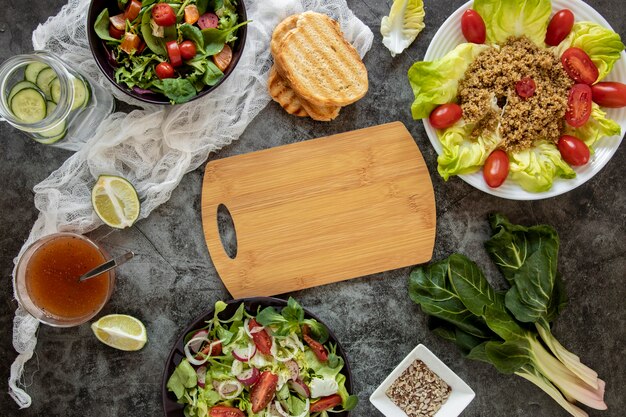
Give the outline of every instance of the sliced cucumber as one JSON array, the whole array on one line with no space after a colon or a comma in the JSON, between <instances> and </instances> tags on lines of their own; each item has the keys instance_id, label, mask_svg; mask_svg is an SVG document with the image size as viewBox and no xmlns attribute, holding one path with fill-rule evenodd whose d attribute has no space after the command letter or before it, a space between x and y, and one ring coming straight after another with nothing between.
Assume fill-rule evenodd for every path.
<instances>
[{"instance_id":1,"label":"sliced cucumber","mask_svg":"<svg viewBox=\"0 0 626 417\"><path fill-rule=\"evenodd\" d=\"M50 90L51 98L53 102L58 104L60 99L61 93L61 88L60 81L57 77L51 81L50 86Z\"/></svg>"},{"instance_id":2,"label":"sliced cucumber","mask_svg":"<svg viewBox=\"0 0 626 417\"><path fill-rule=\"evenodd\" d=\"M16 117L22 121L29 124L38 122L42 120L46 117L46 103L45 99L39 90L31 88L25 88L15 94L10 103L11 110Z\"/></svg>"},{"instance_id":3,"label":"sliced cucumber","mask_svg":"<svg viewBox=\"0 0 626 417\"><path fill-rule=\"evenodd\" d=\"M39 73L44 69L49 68L47 64L40 62L36 61L27 65L25 72L25 80L36 84L37 77Z\"/></svg>"},{"instance_id":4,"label":"sliced cucumber","mask_svg":"<svg viewBox=\"0 0 626 417\"><path fill-rule=\"evenodd\" d=\"M41 139L34 139L38 142L42 144L52 144L62 139L66 136L67 131L63 131L62 133L57 136L49 138Z\"/></svg>"},{"instance_id":5,"label":"sliced cucumber","mask_svg":"<svg viewBox=\"0 0 626 417\"><path fill-rule=\"evenodd\" d=\"M46 68L38 73L36 83L40 90L43 92L47 99L52 99L50 89L51 83L57 76L56 72L51 68Z\"/></svg>"},{"instance_id":6,"label":"sliced cucumber","mask_svg":"<svg viewBox=\"0 0 626 417\"><path fill-rule=\"evenodd\" d=\"M37 87L34 83L27 81L21 81L14 85L10 92L6 102L10 103L12 99L15 95L18 92L26 88L38 89L37 88Z\"/></svg>"},{"instance_id":7,"label":"sliced cucumber","mask_svg":"<svg viewBox=\"0 0 626 417\"><path fill-rule=\"evenodd\" d=\"M86 105L88 101L90 96L90 92L88 87L82 79L75 78L73 79L74 89L74 101L71 110L77 109Z\"/></svg>"},{"instance_id":8,"label":"sliced cucumber","mask_svg":"<svg viewBox=\"0 0 626 417\"><path fill-rule=\"evenodd\" d=\"M66 132L66 121L64 120L53 128L47 130L39 133L42 136L49 138L56 138L60 136L64 136ZM46 101L46 117L48 117L53 113L57 106L53 101Z\"/></svg>"}]
</instances>

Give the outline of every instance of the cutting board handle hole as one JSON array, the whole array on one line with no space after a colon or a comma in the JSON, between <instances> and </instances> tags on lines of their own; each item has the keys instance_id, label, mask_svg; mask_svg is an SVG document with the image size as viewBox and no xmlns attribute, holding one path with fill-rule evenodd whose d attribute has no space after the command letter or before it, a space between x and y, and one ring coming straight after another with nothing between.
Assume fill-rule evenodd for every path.
<instances>
[{"instance_id":1,"label":"cutting board handle hole","mask_svg":"<svg viewBox=\"0 0 626 417\"><path fill-rule=\"evenodd\" d=\"M231 259L235 259L237 255L237 237L232 216L229 210L224 204L219 204L217 211L217 223L221 242L225 252Z\"/></svg>"}]
</instances>

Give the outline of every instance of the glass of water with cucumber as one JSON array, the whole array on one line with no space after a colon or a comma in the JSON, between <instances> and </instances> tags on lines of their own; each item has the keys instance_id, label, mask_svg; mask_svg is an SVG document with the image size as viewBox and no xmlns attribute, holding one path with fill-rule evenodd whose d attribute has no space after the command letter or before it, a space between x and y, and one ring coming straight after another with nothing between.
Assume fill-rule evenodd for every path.
<instances>
[{"instance_id":1,"label":"glass of water with cucumber","mask_svg":"<svg viewBox=\"0 0 626 417\"><path fill-rule=\"evenodd\" d=\"M79 142L89 138L103 119L113 111L114 101L110 93L73 69L54 54L43 51L37 51L30 54L16 56L9 59L0 66L0 117L16 128L26 133L39 142L45 144L55 143L67 137L71 137L73 141Z\"/></svg>"}]
</instances>

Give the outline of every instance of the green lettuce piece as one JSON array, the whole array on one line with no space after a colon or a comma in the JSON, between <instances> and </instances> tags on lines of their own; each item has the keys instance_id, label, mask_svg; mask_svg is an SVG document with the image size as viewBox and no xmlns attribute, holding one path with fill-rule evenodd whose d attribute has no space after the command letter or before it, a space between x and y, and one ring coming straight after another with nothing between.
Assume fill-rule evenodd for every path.
<instances>
[{"instance_id":1,"label":"green lettuce piece","mask_svg":"<svg viewBox=\"0 0 626 417\"><path fill-rule=\"evenodd\" d=\"M186 388L194 388L197 384L197 377L196 372L186 359L183 359L175 369L173 373L168 380L167 385L168 390L174 393L179 400L184 396Z\"/></svg>"},{"instance_id":2,"label":"green lettuce piece","mask_svg":"<svg viewBox=\"0 0 626 417\"><path fill-rule=\"evenodd\" d=\"M450 176L473 173L480 169L489 155L496 147L499 142L499 138L496 134L486 138L480 137L475 140L466 139L469 138L473 128L473 124L457 124L440 133L439 139L443 147L443 151L438 158L438 171L442 178L447 181Z\"/></svg>"},{"instance_id":3,"label":"green lettuce piece","mask_svg":"<svg viewBox=\"0 0 626 417\"><path fill-rule=\"evenodd\" d=\"M599 24L588 22L579 22L574 25L571 32L568 36L555 50L556 55L560 57L567 48L576 47L584 50L598 68L599 72L598 82L604 79L611 71L615 62L619 60L621 53L625 47L621 40L620 35L609 29Z\"/></svg>"},{"instance_id":4,"label":"green lettuce piece","mask_svg":"<svg viewBox=\"0 0 626 417\"><path fill-rule=\"evenodd\" d=\"M592 103L592 111L589 119L581 128L573 128L568 125L566 129L566 134L574 136L585 142L590 149L591 152L594 152L592 147L601 137L607 137L616 136L621 134L621 128L619 124L606 116L606 112L601 109L596 103Z\"/></svg>"},{"instance_id":5,"label":"green lettuce piece","mask_svg":"<svg viewBox=\"0 0 626 417\"><path fill-rule=\"evenodd\" d=\"M424 21L425 12L422 0L394 0L389 15L382 18L381 25L381 34L383 37L383 43L391 53L392 57L403 52L415 39L425 26Z\"/></svg>"},{"instance_id":6,"label":"green lettuce piece","mask_svg":"<svg viewBox=\"0 0 626 417\"><path fill-rule=\"evenodd\" d=\"M491 43L504 43L508 37L513 36L518 37L524 35L539 46L544 46L547 26L549 22L552 10L551 0L476 0L473 7L481 16L485 22L487 35L487 41Z\"/></svg>"},{"instance_id":7,"label":"green lettuce piece","mask_svg":"<svg viewBox=\"0 0 626 417\"><path fill-rule=\"evenodd\" d=\"M427 118L436 106L451 102L456 100L458 86L458 82L463 76L468 67L480 53L489 48L488 46L469 43L462 43L439 60L415 62L408 72L408 77L415 96L411 111L414 119Z\"/></svg>"},{"instance_id":8,"label":"green lettuce piece","mask_svg":"<svg viewBox=\"0 0 626 417\"><path fill-rule=\"evenodd\" d=\"M554 179L558 177L571 179L577 175L574 170L563 160L557 147L552 143L541 141L532 148L519 152L513 153L509 153L510 163L510 177L524 189L530 192L543 192L549 190L552 186Z\"/></svg>"}]
</instances>

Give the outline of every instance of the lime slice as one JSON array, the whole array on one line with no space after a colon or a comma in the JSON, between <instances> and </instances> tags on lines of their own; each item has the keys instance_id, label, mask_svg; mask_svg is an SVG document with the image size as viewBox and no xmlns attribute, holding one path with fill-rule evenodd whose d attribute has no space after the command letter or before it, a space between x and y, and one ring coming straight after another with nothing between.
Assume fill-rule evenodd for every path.
<instances>
[{"instance_id":1,"label":"lime slice","mask_svg":"<svg viewBox=\"0 0 626 417\"><path fill-rule=\"evenodd\" d=\"M92 205L97 214L104 223L114 228L121 229L132 226L139 216L140 208L140 202L136 191L132 184L122 177L106 175L101 175L98 179L92 191Z\"/></svg>"},{"instance_id":2,"label":"lime slice","mask_svg":"<svg viewBox=\"0 0 626 417\"><path fill-rule=\"evenodd\" d=\"M129 315L116 314L113 314L102 317L91 325L92 330L99 341L109 346L120 350L129 351L134 351L139 350L144 346L147 341L147 336L146 329L141 321Z\"/></svg>"}]
</instances>

